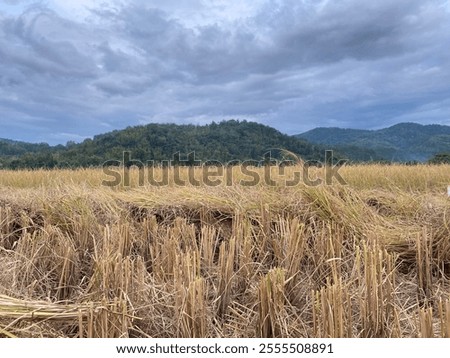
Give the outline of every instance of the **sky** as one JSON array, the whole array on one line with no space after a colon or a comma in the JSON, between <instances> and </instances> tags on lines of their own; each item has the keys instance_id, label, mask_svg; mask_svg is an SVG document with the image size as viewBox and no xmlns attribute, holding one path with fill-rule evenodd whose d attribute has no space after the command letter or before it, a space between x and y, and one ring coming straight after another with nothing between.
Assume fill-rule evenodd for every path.
<instances>
[{"instance_id":1,"label":"sky","mask_svg":"<svg viewBox=\"0 0 450 358\"><path fill-rule=\"evenodd\" d=\"M150 123L204 124L230 119L248 120L266 124L288 134L296 134L318 127L378 129L402 122L450 125L450 0L239 0L48 0L44 1L0 0L0 138L55 144L81 140L113 130Z\"/></svg>"}]
</instances>

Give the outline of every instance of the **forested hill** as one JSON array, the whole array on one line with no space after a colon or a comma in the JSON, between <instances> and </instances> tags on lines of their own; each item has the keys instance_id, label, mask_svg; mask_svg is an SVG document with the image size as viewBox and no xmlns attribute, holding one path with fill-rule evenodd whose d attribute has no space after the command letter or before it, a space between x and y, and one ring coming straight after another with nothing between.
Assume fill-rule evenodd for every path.
<instances>
[{"instance_id":1,"label":"forested hill","mask_svg":"<svg viewBox=\"0 0 450 358\"><path fill-rule=\"evenodd\" d=\"M323 145L334 148L346 156L352 158L360 156L360 160L369 160L370 158L378 160L383 159L390 161L425 161L439 153L450 152L450 126L438 125L423 125L412 123L401 123L388 128L377 130L363 130L332 128L317 128L296 136L298 138L305 139L313 143Z\"/></svg>"},{"instance_id":2,"label":"forested hill","mask_svg":"<svg viewBox=\"0 0 450 358\"><path fill-rule=\"evenodd\" d=\"M50 149L50 146L46 143L40 143L38 144L23 142L0 138L0 155L5 156L16 156L21 155L27 153L33 153L45 151Z\"/></svg>"},{"instance_id":3,"label":"forested hill","mask_svg":"<svg viewBox=\"0 0 450 358\"><path fill-rule=\"evenodd\" d=\"M180 152L182 156L195 151L196 159L204 161L215 160L226 162L233 160L245 160L250 159L261 160L266 152L270 150L282 149L290 151L305 159L321 159L325 152L317 146L311 144L304 140L286 135L270 127L252 122L231 120L202 126L192 125L158 124L132 127L99 135L78 144L69 143L65 146L50 147L43 144L41 149L18 144L14 151L7 145L4 151L0 145L0 165L4 168L79 167L98 166L108 160L122 160L123 152L127 151L131 152L132 159L137 159L145 162L150 160L159 161L172 159L175 153Z\"/></svg>"}]
</instances>

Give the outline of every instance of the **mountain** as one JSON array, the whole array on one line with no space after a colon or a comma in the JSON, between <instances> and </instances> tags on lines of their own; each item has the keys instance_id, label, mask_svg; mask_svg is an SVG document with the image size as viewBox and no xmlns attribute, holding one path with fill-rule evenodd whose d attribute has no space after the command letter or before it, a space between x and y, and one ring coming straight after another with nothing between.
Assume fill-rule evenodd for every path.
<instances>
[{"instance_id":1,"label":"mountain","mask_svg":"<svg viewBox=\"0 0 450 358\"><path fill-rule=\"evenodd\" d=\"M121 161L123 157L123 151L131 152L131 159L139 160L144 163L150 160L157 162L174 159L173 155L179 151L182 161L188 153L195 152L195 159L203 161L218 160L224 163L234 160L262 160L266 152L271 150L281 158L280 149L292 152L304 159L321 159L325 153L320 146L313 145L305 140L286 135L270 127L252 122L231 120L202 126L194 125L159 124L131 127L95 136L93 139L88 139L79 144L69 143L65 146L51 147L47 146L43 148L16 144L15 151L6 146L4 150L0 149L0 166L10 168L71 167L79 167L98 166L109 160Z\"/></svg>"},{"instance_id":2,"label":"mountain","mask_svg":"<svg viewBox=\"0 0 450 358\"><path fill-rule=\"evenodd\" d=\"M376 130L366 130L331 128L317 128L313 130L294 136L298 138L307 140L313 143L323 145L338 151L343 155L351 159L366 160L411 161L425 161L439 153L446 152L450 152L450 126L438 125L422 125L414 123L401 123L384 129Z\"/></svg>"},{"instance_id":3,"label":"mountain","mask_svg":"<svg viewBox=\"0 0 450 358\"><path fill-rule=\"evenodd\" d=\"M158 163L174 159L174 154L179 152L182 160L190 153L195 152L195 159L201 161L216 160L226 163L233 160L261 160L269 150L277 158L283 157L283 153L280 149L292 152L304 159L322 160L325 149L335 149L337 157L345 157L355 161L425 161L440 153L450 153L450 126L403 123L379 130L364 130L333 128L318 128L296 136L285 135L273 128L253 122L231 120L201 126L197 125L153 124L131 127L99 135L78 144L72 142L66 145L50 146L45 143L35 144L4 139L0 139L0 168L37 168L101 166L107 160L123 161L123 152L127 151L131 153L131 159L137 159L144 163L152 160Z\"/></svg>"},{"instance_id":4,"label":"mountain","mask_svg":"<svg viewBox=\"0 0 450 358\"><path fill-rule=\"evenodd\" d=\"M38 144L23 142L0 138L0 155L5 156L14 156L21 155L27 153L35 153L41 151L49 150L50 146L46 143L40 143Z\"/></svg>"}]
</instances>

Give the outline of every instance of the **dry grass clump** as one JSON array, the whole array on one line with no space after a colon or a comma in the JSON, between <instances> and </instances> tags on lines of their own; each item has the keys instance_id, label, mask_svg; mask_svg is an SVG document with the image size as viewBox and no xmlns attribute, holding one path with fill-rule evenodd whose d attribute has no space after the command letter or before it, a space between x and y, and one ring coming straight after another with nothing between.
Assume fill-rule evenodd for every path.
<instances>
[{"instance_id":1,"label":"dry grass clump","mask_svg":"<svg viewBox=\"0 0 450 358\"><path fill-rule=\"evenodd\" d=\"M238 184L216 186L101 188L102 171L6 172L0 180L0 336L7 337L450 337L450 201L446 196L445 178L450 178L450 167L361 166L344 168L342 174L350 185L308 187L302 184L293 187L260 185L249 187ZM387 177L375 177L377 171Z\"/></svg>"}]
</instances>

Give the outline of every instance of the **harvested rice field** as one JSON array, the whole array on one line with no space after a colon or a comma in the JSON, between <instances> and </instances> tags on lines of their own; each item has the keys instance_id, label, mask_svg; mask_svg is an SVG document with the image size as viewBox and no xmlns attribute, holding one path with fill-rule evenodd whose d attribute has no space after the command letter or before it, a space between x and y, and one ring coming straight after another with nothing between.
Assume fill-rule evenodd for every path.
<instances>
[{"instance_id":1,"label":"harvested rice field","mask_svg":"<svg viewBox=\"0 0 450 358\"><path fill-rule=\"evenodd\" d=\"M450 337L450 198L446 195L450 181L450 166L362 165L343 167L340 173L346 184L308 186L303 183L288 187L275 178L275 184L241 185L242 174L237 173L230 183L214 186L203 184L178 186L171 182L166 186L139 185L139 174L132 171L130 186L109 187L101 184L107 177L100 169L45 171L0 171L0 337L412 337ZM318 170L310 176L319 177L323 174Z\"/></svg>"}]
</instances>

